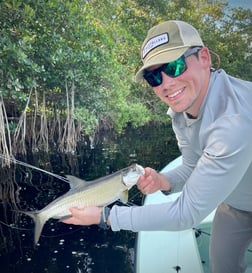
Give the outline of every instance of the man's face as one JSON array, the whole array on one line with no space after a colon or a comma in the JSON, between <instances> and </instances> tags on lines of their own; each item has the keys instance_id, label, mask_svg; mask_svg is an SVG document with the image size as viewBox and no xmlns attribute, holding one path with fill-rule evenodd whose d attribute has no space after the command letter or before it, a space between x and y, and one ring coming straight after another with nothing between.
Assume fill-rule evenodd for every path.
<instances>
[{"instance_id":1,"label":"man's face","mask_svg":"<svg viewBox=\"0 0 252 273\"><path fill-rule=\"evenodd\" d=\"M175 78L170 77L163 72L162 72L162 83L158 86L153 88L156 95L170 107L173 111L178 112L186 112L196 117L198 114L199 109L202 102L207 91L210 75L210 67L211 63L210 56L209 52L207 48L202 48L198 53L198 59L194 54L186 58L187 69L184 73L179 76ZM157 65L149 68L148 70L153 70L161 66Z\"/></svg>"}]
</instances>

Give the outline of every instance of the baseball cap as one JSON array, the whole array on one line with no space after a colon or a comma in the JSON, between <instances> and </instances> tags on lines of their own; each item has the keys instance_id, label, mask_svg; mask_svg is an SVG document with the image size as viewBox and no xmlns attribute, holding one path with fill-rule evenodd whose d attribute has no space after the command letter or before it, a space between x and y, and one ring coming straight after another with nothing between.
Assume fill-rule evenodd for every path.
<instances>
[{"instance_id":1,"label":"baseball cap","mask_svg":"<svg viewBox=\"0 0 252 273\"><path fill-rule=\"evenodd\" d=\"M154 65L167 63L173 61L177 59L185 53L190 47L197 46L204 46L204 45L198 32L194 27L187 23L182 21L175 20L171 20L162 23L154 27L149 30L141 48L141 57L143 65L140 69L136 74L136 81L139 82L143 77L143 73L145 69Z\"/></svg>"}]
</instances>

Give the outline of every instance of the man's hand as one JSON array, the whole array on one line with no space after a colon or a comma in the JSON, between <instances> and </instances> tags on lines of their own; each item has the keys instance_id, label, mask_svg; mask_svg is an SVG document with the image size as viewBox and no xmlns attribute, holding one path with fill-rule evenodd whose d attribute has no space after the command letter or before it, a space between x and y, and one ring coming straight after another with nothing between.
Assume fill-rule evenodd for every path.
<instances>
[{"instance_id":1,"label":"man's hand","mask_svg":"<svg viewBox=\"0 0 252 273\"><path fill-rule=\"evenodd\" d=\"M67 224L79 225L83 225L87 226L95 224L99 225L98 224L100 223L102 207L85 207L81 208L73 207L69 209L72 215L70 218L64 219L60 221Z\"/></svg>"},{"instance_id":2,"label":"man's hand","mask_svg":"<svg viewBox=\"0 0 252 273\"><path fill-rule=\"evenodd\" d=\"M149 194L157 191L158 190L163 190L167 191L171 189L170 185L165 176L155 171L154 169L148 167L146 168L145 169L145 174L138 179L137 186L140 191L144 194Z\"/></svg>"}]
</instances>

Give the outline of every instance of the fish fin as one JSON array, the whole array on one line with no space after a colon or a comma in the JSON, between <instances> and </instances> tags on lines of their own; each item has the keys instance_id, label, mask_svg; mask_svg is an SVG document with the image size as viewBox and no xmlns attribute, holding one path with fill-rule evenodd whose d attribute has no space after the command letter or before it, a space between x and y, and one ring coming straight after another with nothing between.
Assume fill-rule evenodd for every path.
<instances>
[{"instance_id":1,"label":"fish fin","mask_svg":"<svg viewBox=\"0 0 252 273\"><path fill-rule=\"evenodd\" d=\"M47 220L48 219L42 219L39 214L38 212L26 211L18 211L29 216L32 218L35 224L34 240L34 244L35 246L38 242L44 225Z\"/></svg>"},{"instance_id":2,"label":"fish fin","mask_svg":"<svg viewBox=\"0 0 252 273\"><path fill-rule=\"evenodd\" d=\"M128 190L123 191L120 195L120 201L125 204L128 202Z\"/></svg>"},{"instance_id":3,"label":"fish fin","mask_svg":"<svg viewBox=\"0 0 252 273\"><path fill-rule=\"evenodd\" d=\"M62 222L64 220L71 218L73 216L70 214L68 215L63 216L57 221Z\"/></svg>"},{"instance_id":4,"label":"fish fin","mask_svg":"<svg viewBox=\"0 0 252 273\"><path fill-rule=\"evenodd\" d=\"M86 184L87 185L89 184L84 180L74 176L70 175L66 175L67 179L69 180L70 188L73 189L81 187L83 188Z\"/></svg>"}]
</instances>

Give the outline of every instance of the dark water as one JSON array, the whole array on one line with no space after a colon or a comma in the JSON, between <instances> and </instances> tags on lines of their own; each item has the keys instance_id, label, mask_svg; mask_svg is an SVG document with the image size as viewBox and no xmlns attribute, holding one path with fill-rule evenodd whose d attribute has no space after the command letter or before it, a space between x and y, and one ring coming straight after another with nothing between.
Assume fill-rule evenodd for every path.
<instances>
[{"instance_id":1,"label":"dark water","mask_svg":"<svg viewBox=\"0 0 252 273\"><path fill-rule=\"evenodd\" d=\"M0 210L0 258L1 273L17 273L78 273L82 272L99 273L134 273L134 247L136 234L128 231L116 232L109 230L103 231L96 226L86 227L65 225L54 220L49 220L44 227L39 243L35 248L33 244L33 221L28 217L12 211L17 209L26 210L33 210L40 209L69 189L67 184L49 175L21 166L14 165L9 169L1 169L0 194L1 199ZM176 142L169 126L165 127L152 126L138 129L128 129L125 134L119 137L112 134L104 136L98 144L91 148L89 144L84 142L79 144L77 155L63 155L56 152L47 154L39 153L27 156L24 161L28 163L60 175L71 174L89 180L106 175L130 165L135 162L144 166L150 166L159 170L178 155ZM139 206L142 201L142 196L135 188L130 191L130 201ZM16 201L10 203L10 199ZM9 226L2 224L6 222Z\"/></svg>"}]
</instances>

